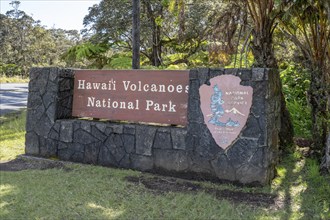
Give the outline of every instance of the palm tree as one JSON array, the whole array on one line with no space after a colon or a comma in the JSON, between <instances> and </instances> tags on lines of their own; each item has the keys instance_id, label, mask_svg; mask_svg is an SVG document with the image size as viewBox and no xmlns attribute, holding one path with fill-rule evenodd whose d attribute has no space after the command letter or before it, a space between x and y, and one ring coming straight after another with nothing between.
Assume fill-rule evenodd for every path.
<instances>
[{"instance_id":1,"label":"palm tree","mask_svg":"<svg viewBox=\"0 0 330 220\"><path fill-rule=\"evenodd\" d=\"M297 45L300 49L305 60L305 67L309 69L310 73L310 87L308 92L309 96L309 101L312 111L312 129L313 143L314 150L320 154L326 145L327 137L329 130L329 114L330 66L330 4L328 0L304 0L294 1L292 0L287 2L286 6L283 11L282 9L283 15L280 23L283 33ZM330 172L329 162L327 168Z\"/></svg>"},{"instance_id":2,"label":"palm tree","mask_svg":"<svg viewBox=\"0 0 330 220\"><path fill-rule=\"evenodd\" d=\"M243 0L247 7L248 12L252 20L252 41L250 42L250 46L255 59L254 67L273 68L277 69L278 67L273 48L273 34L276 27L276 20L279 15L279 10L276 9L275 4L275 0ZM293 144L293 126L291 120L290 114L287 109L284 96L281 89L281 126L279 135L280 139L280 147L289 146ZM278 80L280 83L280 78L278 73Z\"/></svg>"}]
</instances>

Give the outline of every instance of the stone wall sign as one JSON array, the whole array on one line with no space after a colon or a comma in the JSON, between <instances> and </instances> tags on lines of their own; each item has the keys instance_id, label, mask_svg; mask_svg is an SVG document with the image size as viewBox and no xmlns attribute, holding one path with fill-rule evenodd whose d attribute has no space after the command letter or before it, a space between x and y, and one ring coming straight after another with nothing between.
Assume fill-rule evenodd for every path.
<instances>
[{"instance_id":1,"label":"stone wall sign","mask_svg":"<svg viewBox=\"0 0 330 220\"><path fill-rule=\"evenodd\" d=\"M146 122L167 124L186 125L187 121L187 110L189 79L189 71L165 71L131 70L76 70L75 73L73 102L73 116L80 117L88 117L104 119L129 121L136 122Z\"/></svg>"},{"instance_id":2,"label":"stone wall sign","mask_svg":"<svg viewBox=\"0 0 330 220\"><path fill-rule=\"evenodd\" d=\"M130 70L112 71L79 70L52 68L32 68L30 73L29 92L27 109L25 154L76 162L145 171L198 180L211 180L253 185L265 185L270 183L275 174L275 167L278 163L281 98L281 87L278 71L264 68L242 69L201 68L188 71L136 71ZM164 123L181 123L187 126L165 126L158 124L126 123L128 121L150 121ZM113 120L82 120L73 116L81 117L108 118ZM72 115L72 107L76 108Z\"/></svg>"},{"instance_id":3,"label":"stone wall sign","mask_svg":"<svg viewBox=\"0 0 330 220\"><path fill-rule=\"evenodd\" d=\"M239 77L231 75L222 75L210 79L210 85L204 85L200 87L201 108L204 116L204 121L216 142L221 148L225 149L229 147L238 136L245 125L250 112L250 109L252 104L253 88L249 86L244 86L240 85L241 80Z\"/></svg>"}]
</instances>

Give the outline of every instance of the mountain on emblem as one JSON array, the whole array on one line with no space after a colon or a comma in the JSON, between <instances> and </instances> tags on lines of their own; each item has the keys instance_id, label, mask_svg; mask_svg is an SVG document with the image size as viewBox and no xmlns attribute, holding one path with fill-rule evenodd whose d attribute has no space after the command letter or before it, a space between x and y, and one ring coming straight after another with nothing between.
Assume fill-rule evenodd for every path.
<instances>
[{"instance_id":1,"label":"mountain on emblem","mask_svg":"<svg viewBox=\"0 0 330 220\"><path fill-rule=\"evenodd\" d=\"M221 148L225 149L229 147L238 136L245 125L251 108L253 91L252 87L239 85L241 80L239 77L231 75L222 75L212 78L210 81L210 86L206 85L201 86L199 90L201 99L201 107L204 117L204 121L216 142Z\"/></svg>"},{"instance_id":2,"label":"mountain on emblem","mask_svg":"<svg viewBox=\"0 0 330 220\"><path fill-rule=\"evenodd\" d=\"M239 115L246 116L244 114L239 111L235 108L230 109L232 110L225 110L226 113L241 114Z\"/></svg>"}]
</instances>

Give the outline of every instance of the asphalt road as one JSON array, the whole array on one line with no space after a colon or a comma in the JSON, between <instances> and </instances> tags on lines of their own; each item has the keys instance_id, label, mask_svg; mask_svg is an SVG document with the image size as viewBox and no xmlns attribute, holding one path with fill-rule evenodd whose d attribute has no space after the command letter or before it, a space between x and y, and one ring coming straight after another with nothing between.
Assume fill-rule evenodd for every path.
<instances>
[{"instance_id":1,"label":"asphalt road","mask_svg":"<svg viewBox=\"0 0 330 220\"><path fill-rule=\"evenodd\" d=\"M22 108L26 108L27 103L28 91L28 83L18 83L20 84L14 83L3 83L5 84L0 84L0 116L1 116L8 113L16 111Z\"/></svg>"}]
</instances>

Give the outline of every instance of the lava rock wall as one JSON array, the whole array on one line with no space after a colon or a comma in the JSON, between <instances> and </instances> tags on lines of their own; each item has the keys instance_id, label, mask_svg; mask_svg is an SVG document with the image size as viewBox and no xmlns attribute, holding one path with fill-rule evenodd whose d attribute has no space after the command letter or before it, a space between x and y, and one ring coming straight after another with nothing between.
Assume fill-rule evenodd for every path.
<instances>
[{"instance_id":1,"label":"lava rock wall","mask_svg":"<svg viewBox=\"0 0 330 220\"><path fill-rule=\"evenodd\" d=\"M147 125L143 124L133 124L105 121L76 119L71 116L73 91L74 71L70 69L48 68L33 68L30 73L27 120L26 129L26 154L43 157L56 157L63 160L114 167L119 167L164 174L185 178L231 182L252 185L268 185L273 177L278 158L280 118L280 83L278 74L275 70L259 68L249 69L212 69L206 68L190 70L188 110L188 125L184 127ZM253 87L252 105L245 125L235 140L228 148L224 149L218 146L205 123L201 108L199 88L203 85L209 83L210 79L223 75L232 75L241 78L241 85Z\"/></svg>"}]
</instances>

